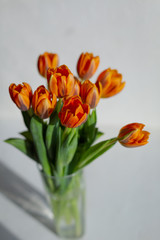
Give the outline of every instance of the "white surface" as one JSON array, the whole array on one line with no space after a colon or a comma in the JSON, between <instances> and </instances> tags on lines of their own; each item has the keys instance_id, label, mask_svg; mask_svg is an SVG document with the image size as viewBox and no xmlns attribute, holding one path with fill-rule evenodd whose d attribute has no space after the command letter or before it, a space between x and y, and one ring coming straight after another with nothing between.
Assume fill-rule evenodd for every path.
<instances>
[{"instance_id":1,"label":"white surface","mask_svg":"<svg viewBox=\"0 0 160 240\"><path fill-rule=\"evenodd\" d=\"M108 152L87 167L85 172L87 189L86 226L87 230L83 240L95 240L99 239L104 240L108 239L113 240L160 240L160 187L159 189L160 176L159 172L160 166L160 154L159 145L160 131L151 129L152 132L149 144L143 147L135 149L128 149L123 147L118 144ZM35 239L43 239L47 240L54 239L58 238L41 224L19 208L13 204L10 200L6 200L4 196L0 194L0 225L4 226L7 231L15 237L22 240ZM41 191L43 190L37 168L33 162L11 146L1 142L0 149L1 157L0 161L6 165L30 184ZM18 125L16 121L12 121L12 128L7 121L2 123L1 128L1 138L4 139L9 136L13 136L15 132L19 132L24 129L22 122ZM115 136L113 129L117 131L116 127L103 127L103 131L108 132L108 137Z\"/></svg>"},{"instance_id":2,"label":"white surface","mask_svg":"<svg viewBox=\"0 0 160 240\"><path fill-rule=\"evenodd\" d=\"M129 240L160 240L160 234L160 176L159 172L160 166L160 153L159 149L160 129L160 111L159 107L160 99L159 91L160 87L160 73L159 69L160 49L160 33L159 29L160 17L160 2L156 0L138 0L134 1L124 0L120 1L96 0L60 0L35 1L27 0L0 0L0 29L1 33L0 42L0 53L1 99L0 103L1 117L1 123L0 130L1 140L15 136L24 129L19 111L9 98L8 89L9 84L13 82L17 84L25 81L31 84L34 91L38 85L45 84L45 80L38 75L36 67L37 56L45 51L57 52L60 56L60 64L66 64L75 74L77 59L82 51L88 51L100 56L101 62L93 80L94 81L101 71L108 67L117 68L123 75L127 85L121 94L109 99L101 100L98 109L98 125L106 134L106 138L117 136L120 127L130 122L143 122L151 133L150 143L144 147L136 149L127 149L118 145L96 161L86 169L87 193L87 231L83 240ZM46 240L57 239L55 235L0 194L0 240L5 232L7 237L12 236L12 240L44 239ZM35 164L17 150L1 141L0 146L0 160L29 183L41 191L43 190Z\"/></svg>"}]
</instances>

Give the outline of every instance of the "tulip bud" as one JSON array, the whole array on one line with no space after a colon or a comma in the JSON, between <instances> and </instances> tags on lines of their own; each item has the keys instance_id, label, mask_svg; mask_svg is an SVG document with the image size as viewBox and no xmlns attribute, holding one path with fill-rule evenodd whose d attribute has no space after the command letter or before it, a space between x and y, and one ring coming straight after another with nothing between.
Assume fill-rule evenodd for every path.
<instances>
[{"instance_id":1,"label":"tulip bud","mask_svg":"<svg viewBox=\"0 0 160 240\"><path fill-rule=\"evenodd\" d=\"M100 60L99 56L94 57L92 53L82 53L79 58L77 65L77 70L79 77L85 80L91 78L93 76L97 69L99 65Z\"/></svg>"},{"instance_id":2,"label":"tulip bud","mask_svg":"<svg viewBox=\"0 0 160 240\"><path fill-rule=\"evenodd\" d=\"M55 69L51 69L49 68L47 72L47 77L49 90L59 98L61 98L69 96L73 89L75 81L73 75L69 69L66 65L61 65L61 66Z\"/></svg>"},{"instance_id":3,"label":"tulip bud","mask_svg":"<svg viewBox=\"0 0 160 240\"><path fill-rule=\"evenodd\" d=\"M47 72L48 68L54 68L54 69L58 66L59 62L59 58L57 54L56 54L45 52L45 53L39 56L37 66L38 64L38 70L41 75L46 78L47 76Z\"/></svg>"},{"instance_id":4,"label":"tulip bud","mask_svg":"<svg viewBox=\"0 0 160 240\"><path fill-rule=\"evenodd\" d=\"M89 104L90 106L90 108L95 108L97 105L100 99L100 95L101 89L99 85L97 88L97 86L88 80L86 80L82 85L81 83L81 88L80 95L82 99L83 102Z\"/></svg>"},{"instance_id":5,"label":"tulip bud","mask_svg":"<svg viewBox=\"0 0 160 240\"><path fill-rule=\"evenodd\" d=\"M33 106L34 113L42 119L48 118L52 113L55 108L57 101L57 99L54 93L53 95L43 86L39 86L35 92L34 93L32 100L32 108Z\"/></svg>"},{"instance_id":6,"label":"tulip bud","mask_svg":"<svg viewBox=\"0 0 160 240\"><path fill-rule=\"evenodd\" d=\"M109 68L108 68L100 74L96 82L96 86L99 82L102 86L101 98L107 98L113 96L118 93L124 88L125 84L125 82L122 82L122 75L117 72L117 70L112 70Z\"/></svg>"},{"instance_id":7,"label":"tulip bud","mask_svg":"<svg viewBox=\"0 0 160 240\"><path fill-rule=\"evenodd\" d=\"M28 84L24 82L22 83L24 84L20 84L16 86L16 85L12 83L9 87L9 91L11 98L13 101L21 111L25 111L29 110L31 104L32 96L32 90L29 84Z\"/></svg>"},{"instance_id":8,"label":"tulip bud","mask_svg":"<svg viewBox=\"0 0 160 240\"><path fill-rule=\"evenodd\" d=\"M136 147L144 145L148 143L149 135L150 133L146 131L142 131L145 125L140 123L132 123L123 127L120 131L118 137L119 142L124 146L127 147L131 148L132 147Z\"/></svg>"},{"instance_id":9,"label":"tulip bud","mask_svg":"<svg viewBox=\"0 0 160 240\"><path fill-rule=\"evenodd\" d=\"M59 117L61 121L61 124L66 127L73 128L79 127L81 125L86 121L90 110L90 108L88 104L83 104L81 98L78 96L72 96L74 97L69 97L69 98L65 100L62 108L60 112L59 113Z\"/></svg>"}]
</instances>

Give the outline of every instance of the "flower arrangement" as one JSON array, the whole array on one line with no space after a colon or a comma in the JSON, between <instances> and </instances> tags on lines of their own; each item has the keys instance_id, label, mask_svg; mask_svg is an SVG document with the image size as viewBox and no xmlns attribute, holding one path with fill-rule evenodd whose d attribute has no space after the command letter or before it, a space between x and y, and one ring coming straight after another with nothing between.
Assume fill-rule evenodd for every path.
<instances>
[{"instance_id":1,"label":"flower arrangement","mask_svg":"<svg viewBox=\"0 0 160 240\"><path fill-rule=\"evenodd\" d=\"M67 206L74 213L72 217L65 209L67 202L65 197L74 189L80 189L80 183L81 173L77 178L73 177L78 172L116 144L117 140L122 145L126 147L137 147L147 144L149 136L149 132L143 130L145 124L137 123L132 123L125 126L121 129L116 137L94 144L95 141L101 137L103 133L99 131L96 125L97 118L96 113L96 108L101 98L106 98L111 97L122 91L125 85L122 79L122 75L117 70L113 70L109 68L103 71L97 78L96 83L92 83L89 79L93 76L97 69L100 61L99 57L89 53L82 53L79 58L77 65L77 69L78 77L75 77L68 67L64 65L59 66L59 58L57 54L49 53L46 52L38 57L38 70L41 76L47 79L47 84L48 88L42 85L37 88L33 94L29 83L16 85L12 83L9 87L9 92L12 100L21 111L27 130L21 133L24 138L10 138L5 141L17 148L36 162L41 166L41 171L49 193L57 197L56 201L52 198L52 206L54 214L57 219L57 233L61 217L65 215L65 221L70 222L73 216L78 219L78 196L74 197L73 203ZM81 231L80 220L78 220L78 227L75 227L76 231L75 236L79 236ZM70 180L64 178L68 176L72 176Z\"/></svg>"}]
</instances>

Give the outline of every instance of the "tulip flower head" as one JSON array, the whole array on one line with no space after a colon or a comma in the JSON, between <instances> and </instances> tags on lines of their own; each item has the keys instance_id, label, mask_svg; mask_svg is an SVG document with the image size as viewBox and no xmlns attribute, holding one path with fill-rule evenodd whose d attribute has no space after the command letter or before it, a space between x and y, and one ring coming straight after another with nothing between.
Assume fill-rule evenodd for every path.
<instances>
[{"instance_id":1,"label":"tulip flower head","mask_svg":"<svg viewBox=\"0 0 160 240\"><path fill-rule=\"evenodd\" d=\"M98 87L94 84L88 80L85 81L85 82L81 84L81 90L80 95L81 97L83 102L89 104L90 106L90 108L95 108L97 105L100 99L101 87L101 85L98 85Z\"/></svg>"},{"instance_id":2,"label":"tulip flower head","mask_svg":"<svg viewBox=\"0 0 160 240\"><path fill-rule=\"evenodd\" d=\"M124 146L127 147L131 148L134 147L142 146L148 143L149 135L150 133L148 131L144 131L141 129L143 129L145 125L140 123L132 123L123 127L120 131L118 137L119 142Z\"/></svg>"},{"instance_id":3,"label":"tulip flower head","mask_svg":"<svg viewBox=\"0 0 160 240\"><path fill-rule=\"evenodd\" d=\"M24 84L20 84L16 86L13 82L9 87L9 91L11 98L13 101L21 111L25 111L29 110L31 104L32 96L32 90L29 84L28 84L24 82L22 83Z\"/></svg>"},{"instance_id":4,"label":"tulip flower head","mask_svg":"<svg viewBox=\"0 0 160 240\"><path fill-rule=\"evenodd\" d=\"M55 108L57 101L57 99L54 93L53 95L43 86L39 86L35 92L34 93L32 100L32 108L33 106L34 113L42 119L48 118L51 114Z\"/></svg>"},{"instance_id":5,"label":"tulip flower head","mask_svg":"<svg viewBox=\"0 0 160 240\"><path fill-rule=\"evenodd\" d=\"M124 87L125 86L125 82L122 82L122 75L117 72L119 71L115 70L110 70L112 69L108 68L100 74L96 82L96 85L100 83L102 86L101 98L107 98L115 95L121 91Z\"/></svg>"},{"instance_id":6,"label":"tulip flower head","mask_svg":"<svg viewBox=\"0 0 160 240\"><path fill-rule=\"evenodd\" d=\"M59 62L59 58L57 54L56 54L45 52L45 53L39 56L37 66L38 64L38 70L41 75L46 78L47 76L47 72L48 68L54 68L54 69L58 66Z\"/></svg>"},{"instance_id":7,"label":"tulip flower head","mask_svg":"<svg viewBox=\"0 0 160 240\"><path fill-rule=\"evenodd\" d=\"M99 65L100 60L99 56L94 57L92 53L82 53L79 58L77 65L77 71L80 78L84 80L88 79L92 77L96 71Z\"/></svg>"},{"instance_id":8,"label":"tulip flower head","mask_svg":"<svg viewBox=\"0 0 160 240\"><path fill-rule=\"evenodd\" d=\"M49 90L59 98L61 98L69 96L72 91L74 86L75 80L73 75L69 69L66 65L61 65L61 66L55 69L49 68L47 72L47 77Z\"/></svg>"},{"instance_id":9,"label":"tulip flower head","mask_svg":"<svg viewBox=\"0 0 160 240\"><path fill-rule=\"evenodd\" d=\"M65 100L62 108L60 112L59 113L59 117L63 126L71 128L75 128L83 124L87 119L90 109L89 105L87 104L83 104L81 98L78 96L72 96L74 97L69 97L69 98Z\"/></svg>"}]
</instances>

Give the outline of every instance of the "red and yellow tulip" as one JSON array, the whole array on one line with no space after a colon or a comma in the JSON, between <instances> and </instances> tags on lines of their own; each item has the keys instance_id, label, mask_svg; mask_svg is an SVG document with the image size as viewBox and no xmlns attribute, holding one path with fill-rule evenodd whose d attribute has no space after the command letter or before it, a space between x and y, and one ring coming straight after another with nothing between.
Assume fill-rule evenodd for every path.
<instances>
[{"instance_id":1,"label":"red and yellow tulip","mask_svg":"<svg viewBox=\"0 0 160 240\"><path fill-rule=\"evenodd\" d=\"M12 83L9 87L9 91L11 98L13 101L21 111L26 111L30 108L31 104L32 96L32 90L29 84L24 82L22 83L24 84L15 85L17 84Z\"/></svg>"},{"instance_id":2,"label":"red and yellow tulip","mask_svg":"<svg viewBox=\"0 0 160 240\"><path fill-rule=\"evenodd\" d=\"M149 135L150 133L148 131L144 131L143 129L145 125L141 123L132 123L123 127L120 131L118 137L119 142L124 146L127 147L131 148L134 147L142 146L148 143Z\"/></svg>"},{"instance_id":3,"label":"red and yellow tulip","mask_svg":"<svg viewBox=\"0 0 160 240\"><path fill-rule=\"evenodd\" d=\"M124 87L125 86L125 82L122 82L122 74L119 74L117 70L113 70L109 68L108 68L100 74L96 82L96 86L97 85L100 83L102 86L101 98L107 98L115 95L121 91Z\"/></svg>"},{"instance_id":4,"label":"red and yellow tulip","mask_svg":"<svg viewBox=\"0 0 160 240\"><path fill-rule=\"evenodd\" d=\"M32 108L33 106L34 113L42 119L48 118L51 114L55 108L57 101L57 99L54 93L53 95L43 86L39 86L35 92L34 93L32 100Z\"/></svg>"},{"instance_id":5,"label":"red and yellow tulip","mask_svg":"<svg viewBox=\"0 0 160 240\"><path fill-rule=\"evenodd\" d=\"M96 71L99 65L100 60L99 56L94 57L92 53L91 53L85 52L87 53L82 53L79 58L77 65L77 71L80 78L84 80L88 79L92 77Z\"/></svg>"},{"instance_id":6,"label":"red and yellow tulip","mask_svg":"<svg viewBox=\"0 0 160 240\"><path fill-rule=\"evenodd\" d=\"M73 90L75 82L74 76L73 75L69 69L66 65L61 65L61 66L55 69L49 68L47 73L47 77L49 90L59 98L68 97Z\"/></svg>"},{"instance_id":7,"label":"red and yellow tulip","mask_svg":"<svg viewBox=\"0 0 160 240\"><path fill-rule=\"evenodd\" d=\"M83 124L87 119L90 109L89 105L87 104L83 104L81 98L78 96L72 96L74 97L69 97L69 98L65 100L62 108L60 112L59 113L59 117L63 126L71 128L75 128Z\"/></svg>"},{"instance_id":8,"label":"red and yellow tulip","mask_svg":"<svg viewBox=\"0 0 160 240\"><path fill-rule=\"evenodd\" d=\"M48 68L54 68L54 69L58 66L59 62L59 58L57 54L45 52L45 53L39 56L37 66L38 66L38 70L41 75L46 78L47 76L47 72Z\"/></svg>"},{"instance_id":9,"label":"red and yellow tulip","mask_svg":"<svg viewBox=\"0 0 160 240\"><path fill-rule=\"evenodd\" d=\"M90 106L90 108L95 108L97 105L100 99L101 89L101 84L99 87L99 85L97 86L90 81L88 80L85 81L85 82L81 84L81 88L80 95L82 99L83 102L89 104Z\"/></svg>"}]
</instances>

